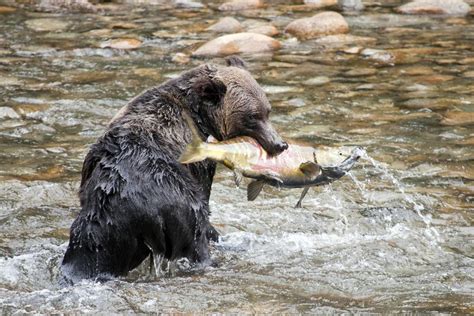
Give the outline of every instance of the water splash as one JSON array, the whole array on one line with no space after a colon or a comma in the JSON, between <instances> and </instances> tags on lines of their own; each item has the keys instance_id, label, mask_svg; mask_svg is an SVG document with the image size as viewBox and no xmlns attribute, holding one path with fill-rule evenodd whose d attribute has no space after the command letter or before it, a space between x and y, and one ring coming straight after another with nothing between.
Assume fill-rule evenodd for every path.
<instances>
[{"instance_id":1,"label":"water splash","mask_svg":"<svg viewBox=\"0 0 474 316\"><path fill-rule=\"evenodd\" d=\"M423 214L422 211L425 210L424 205L416 201L413 197L406 193L405 187L382 162L380 162L369 156L366 151L363 151L361 158L369 162L375 169L379 173L385 178L389 180L392 184L401 194L404 200L410 204L413 208L413 209L426 225L425 234L429 239L435 243L441 242L440 234L435 228L431 226L431 217ZM364 182L360 181L355 177L353 173L349 172L348 174L355 184L359 190L362 196L366 200L371 199L367 193L368 191Z\"/></svg>"}]
</instances>

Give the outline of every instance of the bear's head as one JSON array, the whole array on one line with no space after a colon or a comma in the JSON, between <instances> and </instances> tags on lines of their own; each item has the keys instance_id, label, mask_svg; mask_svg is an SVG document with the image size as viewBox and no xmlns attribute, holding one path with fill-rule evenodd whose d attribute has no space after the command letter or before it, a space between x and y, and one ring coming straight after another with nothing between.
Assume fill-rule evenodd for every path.
<instances>
[{"instance_id":1,"label":"bear's head","mask_svg":"<svg viewBox=\"0 0 474 316\"><path fill-rule=\"evenodd\" d=\"M287 143L283 141L270 123L269 117L271 106L263 90L246 69L244 61L238 57L233 56L226 59L228 66L220 66L204 65L205 75L200 76L193 80L193 91L200 97L199 116L207 126L210 134L220 140L224 140L240 136L249 136L257 140L269 154L276 155L288 148Z\"/></svg>"}]
</instances>

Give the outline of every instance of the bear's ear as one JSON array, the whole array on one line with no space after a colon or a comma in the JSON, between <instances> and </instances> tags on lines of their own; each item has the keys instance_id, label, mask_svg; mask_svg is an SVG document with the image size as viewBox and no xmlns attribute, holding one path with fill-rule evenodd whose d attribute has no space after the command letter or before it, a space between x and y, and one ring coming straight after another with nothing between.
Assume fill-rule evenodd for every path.
<instances>
[{"instance_id":1,"label":"bear's ear","mask_svg":"<svg viewBox=\"0 0 474 316\"><path fill-rule=\"evenodd\" d=\"M223 98L227 90L226 85L218 78L214 76L202 76L193 81L192 88L196 94L200 96L202 99L217 103Z\"/></svg>"},{"instance_id":2,"label":"bear's ear","mask_svg":"<svg viewBox=\"0 0 474 316\"><path fill-rule=\"evenodd\" d=\"M247 70L247 67L245 61L239 57L235 55L233 55L226 58L225 58L227 66L239 67L240 68Z\"/></svg>"}]
</instances>

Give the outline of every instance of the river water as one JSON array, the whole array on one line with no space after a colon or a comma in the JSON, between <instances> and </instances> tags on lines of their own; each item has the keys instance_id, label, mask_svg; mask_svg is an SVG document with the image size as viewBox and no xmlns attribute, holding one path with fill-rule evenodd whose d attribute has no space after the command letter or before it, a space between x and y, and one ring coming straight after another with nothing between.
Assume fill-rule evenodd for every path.
<instances>
[{"instance_id":1,"label":"river water","mask_svg":"<svg viewBox=\"0 0 474 316\"><path fill-rule=\"evenodd\" d=\"M0 14L0 107L0 131L0 301L2 314L35 312L46 313L90 312L114 313L131 312L235 312L262 313L403 312L426 311L474 313L474 118L474 19L402 16L392 10L403 1L369 1L361 15L346 15L352 35L370 38L343 45L312 40L300 43L282 34L276 37L284 43L282 49L272 54L244 56L251 71L263 86L273 106L272 122L284 137L313 143L363 146L368 153L347 176L329 186L311 189L299 210L293 208L301 191L266 188L255 202L247 202L245 190L235 188L230 171L219 168L211 197L212 221L222 235L219 243L212 246L212 255L218 266L198 270L186 269L184 262L157 277L150 273L148 261L125 278L101 284L88 281L62 289L57 282L59 266L68 241L69 228L79 209L77 194L82 162L89 145L102 133L109 120L134 95L205 61L194 58L183 64L174 56L179 53L189 54L213 35L204 29L225 15L208 2L203 8L180 8L157 6L104 5L98 14L58 14L21 11ZM233 15L247 26L271 22L280 30L293 19L312 15L314 10L293 7L282 1L263 10ZM113 38L140 40L138 49L122 50L104 47Z\"/></svg>"}]
</instances>

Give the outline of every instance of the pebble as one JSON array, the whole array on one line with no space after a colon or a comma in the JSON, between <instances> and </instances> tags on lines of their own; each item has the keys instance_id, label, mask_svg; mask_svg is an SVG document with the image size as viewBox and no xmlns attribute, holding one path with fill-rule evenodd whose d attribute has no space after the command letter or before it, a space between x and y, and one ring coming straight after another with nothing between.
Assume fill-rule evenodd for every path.
<instances>
[{"instance_id":1,"label":"pebble","mask_svg":"<svg viewBox=\"0 0 474 316\"><path fill-rule=\"evenodd\" d=\"M327 11L317 14L312 17L298 19L288 24L284 31L303 40L319 37L326 35L339 34L349 32L349 27L343 16L336 12Z\"/></svg>"},{"instance_id":2,"label":"pebble","mask_svg":"<svg viewBox=\"0 0 474 316\"><path fill-rule=\"evenodd\" d=\"M401 6L397 8L397 11L404 14L413 14L418 15L423 14L442 15L465 16L470 12L471 8L468 4L461 0L416 0Z\"/></svg>"},{"instance_id":3,"label":"pebble","mask_svg":"<svg viewBox=\"0 0 474 316\"><path fill-rule=\"evenodd\" d=\"M279 49L281 46L280 42L272 38L265 35L245 32L243 33L238 33L226 35L216 38L206 43L197 49L192 55L195 56L222 56L240 53L254 53L267 52Z\"/></svg>"},{"instance_id":4,"label":"pebble","mask_svg":"<svg viewBox=\"0 0 474 316\"><path fill-rule=\"evenodd\" d=\"M240 22L234 18L230 17L226 17L222 18L216 23L207 28L206 30L218 33L236 33L240 32L244 29L243 28Z\"/></svg>"},{"instance_id":5,"label":"pebble","mask_svg":"<svg viewBox=\"0 0 474 316\"><path fill-rule=\"evenodd\" d=\"M69 23L65 21L57 19L49 18L39 18L41 19L37 19L27 20L25 23L27 27L33 30L40 32L52 32L61 31L65 29L69 26Z\"/></svg>"},{"instance_id":6,"label":"pebble","mask_svg":"<svg viewBox=\"0 0 474 316\"><path fill-rule=\"evenodd\" d=\"M219 6L219 10L224 11L235 11L244 10L257 9L263 7L263 1L259 0L233 0L235 1L226 2Z\"/></svg>"},{"instance_id":7,"label":"pebble","mask_svg":"<svg viewBox=\"0 0 474 316\"><path fill-rule=\"evenodd\" d=\"M0 107L0 119L19 119L20 117L12 108L8 107Z\"/></svg>"},{"instance_id":8,"label":"pebble","mask_svg":"<svg viewBox=\"0 0 474 316\"><path fill-rule=\"evenodd\" d=\"M142 45L142 41L132 38L125 38L121 39L115 39L104 42L99 46L102 48L107 48L122 49L126 50L130 49L134 49L138 48Z\"/></svg>"}]
</instances>

